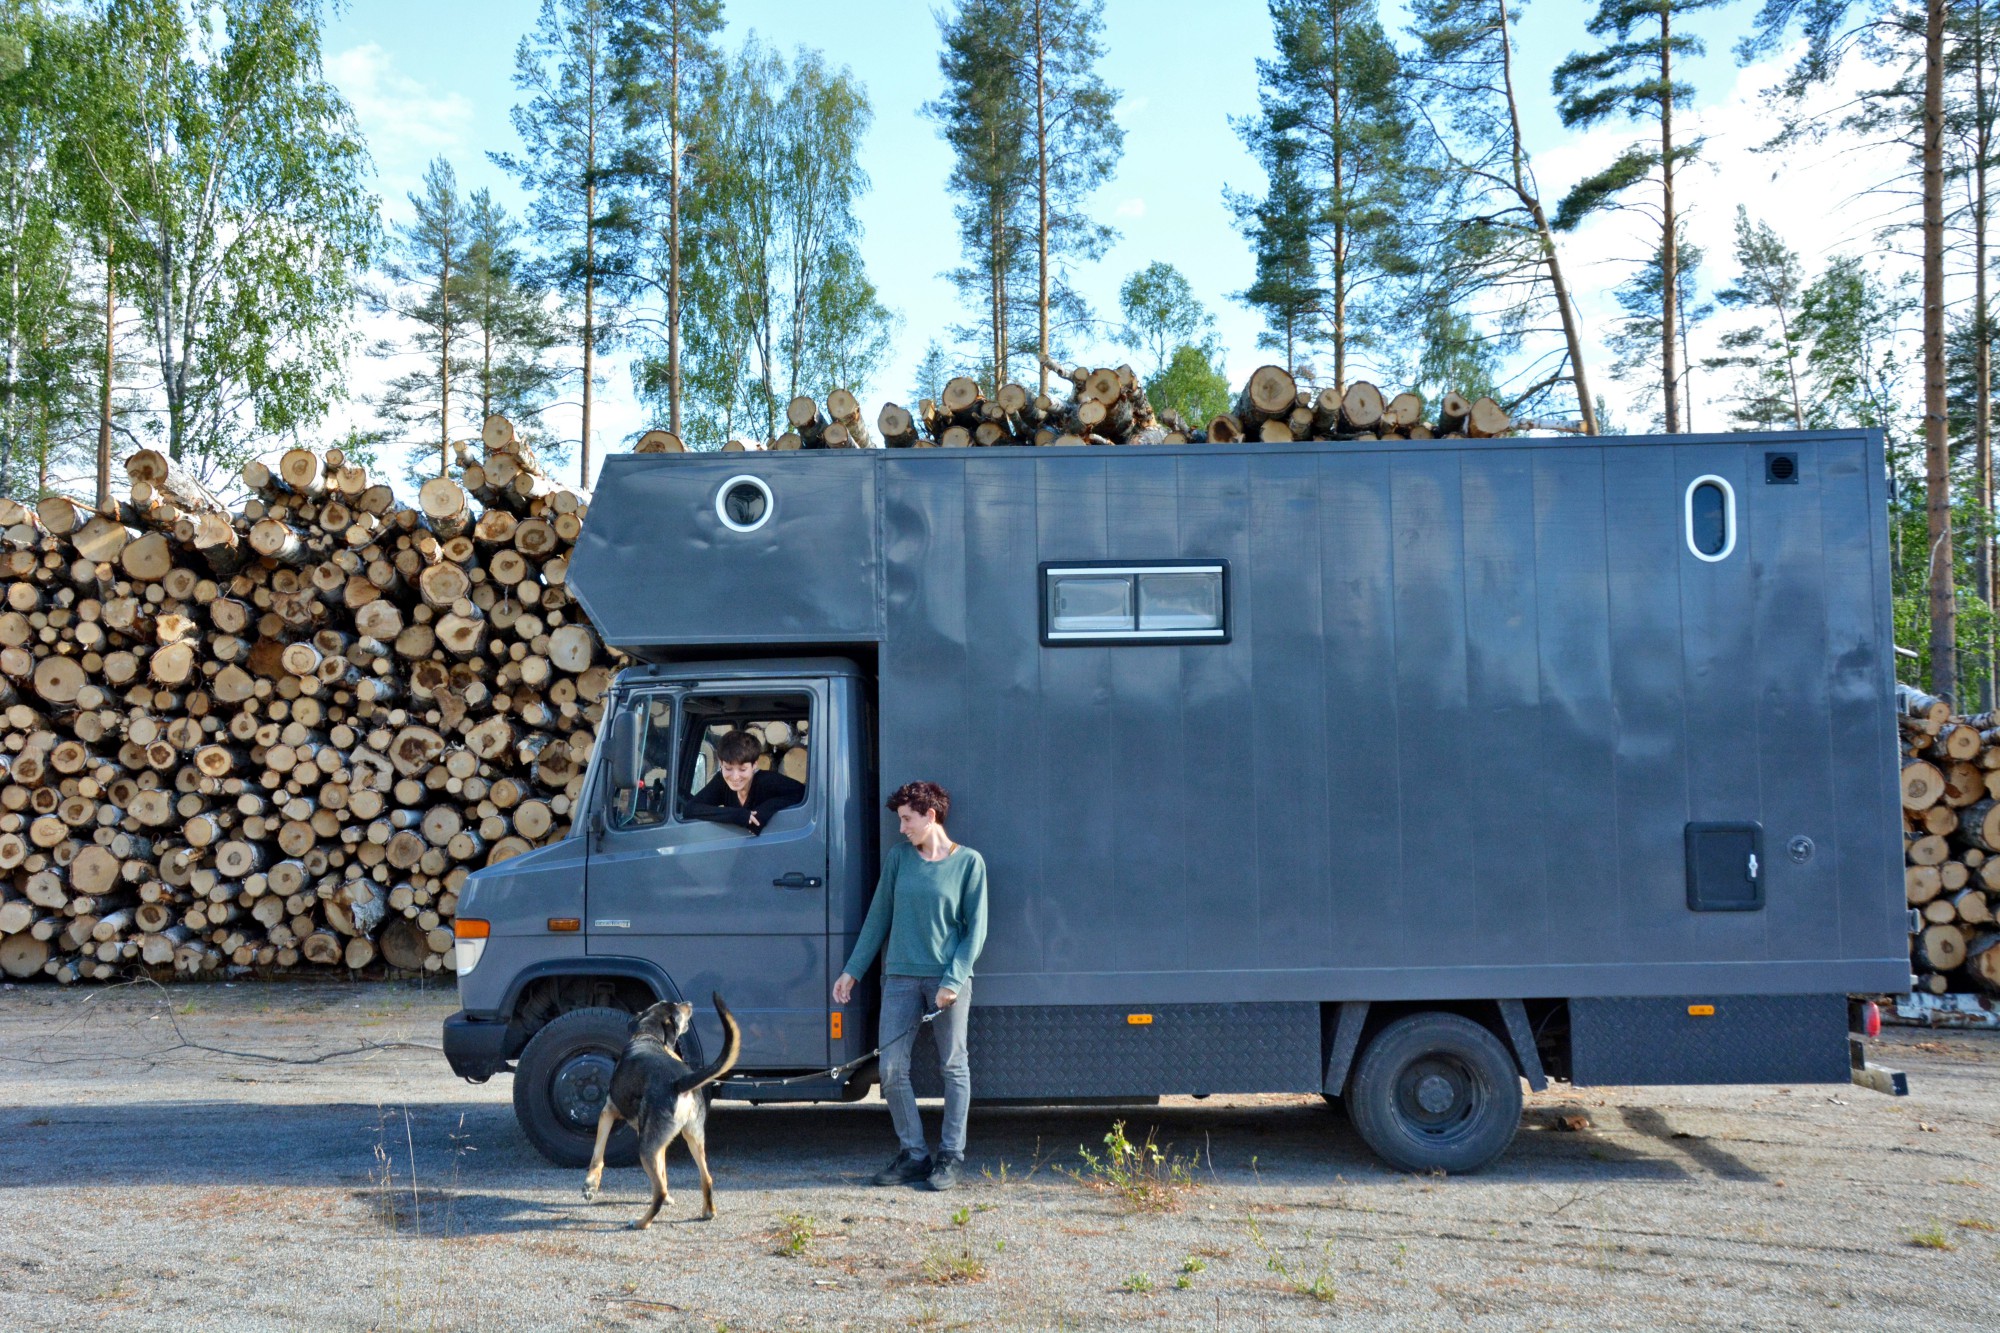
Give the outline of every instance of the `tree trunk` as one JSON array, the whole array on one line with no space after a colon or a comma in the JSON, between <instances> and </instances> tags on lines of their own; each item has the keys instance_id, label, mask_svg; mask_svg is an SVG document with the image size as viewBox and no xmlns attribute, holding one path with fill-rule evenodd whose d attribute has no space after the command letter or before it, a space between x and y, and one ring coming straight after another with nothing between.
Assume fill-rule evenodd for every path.
<instances>
[{"instance_id":1,"label":"tree trunk","mask_svg":"<svg viewBox=\"0 0 2000 1333\"><path fill-rule=\"evenodd\" d=\"M1678 275L1672 122L1673 100L1670 18L1670 6L1663 4L1660 10L1660 138L1662 154L1661 336L1665 419L1665 433L1678 434L1682 430L1677 369L1676 321L1678 300Z\"/></svg>"},{"instance_id":2,"label":"tree trunk","mask_svg":"<svg viewBox=\"0 0 2000 1333\"><path fill-rule=\"evenodd\" d=\"M1499 39L1502 53L1503 79L1510 123L1512 183L1515 196L1527 207L1536 227L1563 328L1572 381L1586 435L1599 434L1594 402L1588 387L1583 354L1580 320L1559 260L1554 234L1538 194L1529 188L1520 116L1512 69L1511 26L1506 0L1498 0Z\"/></svg>"},{"instance_id":3,"label":"tree trunk","mask_svg":"<svg viewBox=\"0 0 2000 1333\"><path fill-rule=\"evenodd\" d=\"M1974 199L1975 303L1975 465L1980 511L1976 563L1977 592L1984 606L1993 606L1993 565L1995 537L1991 443L1991 363L1992 343L1987 282L1987 160L1991 144L1991 129L1987 113L1983 42L1984 38L1983 0L1974 6L1975 143ZM1995 641L1990 626L1983 638L1978 662L1980 711L1990 711L1994 702Z\"/></svg>"},{"instance_id":4,"label":"tree trunk","mask_svg":"<svg viewBox=\"0 0 2000 1333\"><path fill-rule=\"evenodd\" d=\"M669 146L669 265L667 304L669 430L678 438L682 429L681 395L682 389L680 354L681 298L680 106L682 29L679 0L675 0L670 9L670 20L673 26L670 69Z\"/></svg>"},{"instance_id":5,"label":"tree trunk","mask_svg":"<svg viewBox=\"0 0 2000 1333\"><path fill-rule=\"evenodd\" d=\"M97 485L95 502L101 514L111 502L110 486L113 384L115 357L115 304L113 255L114 237L107 233L105 245L105 348L96 462Z\"/></svg>"},{"instance_id":6,"label":"tree trunk","mask_svg":"<svg viewBox=\"0 0 2000 1333\"><path fill-rule=\"evenodd\" d=\"M1038 248L1039 394L1048 393L1048 363L1050 355L1049 316L1050 299L1049 256L1050 243L1049 154L1047 129L1046 80L1047 49L1044 0L1033 0L1033 7L1038 188ZM1005 381L1004 366L996 369L995 385Z\"/></svg>"},{"instance_id":7,"label":"tree trunk","mask_svg":"<svg viewBox=\"0 0 2000 1333\"><path fill-rule=\"evenodd\" d=\"M1956 619L1947 419L1944 300L1943 135L1944 31L1948 0L1927 0L1922 172L1923 243L1923 316L1927 514L1928 523L1931 690L1938 695L1952 695L1956 688Z\"/></svg>"}]
</instances>

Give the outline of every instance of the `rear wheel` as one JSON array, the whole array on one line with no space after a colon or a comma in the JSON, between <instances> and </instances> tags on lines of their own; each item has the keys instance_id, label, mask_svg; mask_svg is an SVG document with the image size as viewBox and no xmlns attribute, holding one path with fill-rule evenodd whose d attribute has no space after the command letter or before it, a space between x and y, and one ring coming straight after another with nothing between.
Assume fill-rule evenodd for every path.
<instances>
[{"instance_id":1,"label":"rear wheel","mask_svg":"<svg viewBox=\"0 0 2000 1333\"><path fill-rule=\"evenodd\" d=\"M1504 1152L1517 1132L1522 1108L1520 1081L1512 1056L1496 1036L1478 1023L1456 1014L1429 1012L1398 1019L1379 1032L1362 1052L1343 1099L1359 1136L1387 1163L1402 1170L1468 1173L1484 1168Z\"/></svg>"},{"instance_id":2,"label":"rear wheel","mask_svg":"<svg viewBox=\"0 0 2000 1333\"><path fill-rule=\"evenodd\" d=\"M588 1166L594 1146L597 1123L619 1058L625 1046L631 1015L619 1009L595 1007L573 1010L551 1021L532 1036L517 1062L513 1093L517 1121L537 1151L555 1165L579 1168ZM631 1166L638 1160L636 1136L630 1124L621 1121L610 1137L606 1153L607 1166Z\"/></svg>"}]
</instances>

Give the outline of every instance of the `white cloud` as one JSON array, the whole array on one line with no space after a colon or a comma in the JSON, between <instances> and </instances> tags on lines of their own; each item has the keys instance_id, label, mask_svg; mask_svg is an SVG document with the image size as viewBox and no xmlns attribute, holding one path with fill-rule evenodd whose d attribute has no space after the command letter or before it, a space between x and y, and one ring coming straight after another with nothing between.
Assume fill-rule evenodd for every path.
<instances>
[{"instance_id":1,"label":"white cloud","mask_svg":"<svg viewBox=\"0 0 2000 1333\"><path fill-rule=\"evenodd\" d=\"M472 102L461 93L439 89L398 69L394 58L378 44L370 42L335 53L327 61L328 76L348 99L373 157L385 209L391 216L406 209L405 196L420 186L423 173L430 160L440 154L459 160L474 152L470 136L475 117Z\"/></svg>"},{"instance_id":2,"label":"white cloud","mask_svg":"<svg viewBox=\"0 0 2000 1333\"><path fill-rule=\"evenodd\" d=\"M1115 209L1115 216L1122 219L1138 219L1146 216L1147 206L1143 197L1133 197L1120 202Z\"/></svg>"}]
</instances>

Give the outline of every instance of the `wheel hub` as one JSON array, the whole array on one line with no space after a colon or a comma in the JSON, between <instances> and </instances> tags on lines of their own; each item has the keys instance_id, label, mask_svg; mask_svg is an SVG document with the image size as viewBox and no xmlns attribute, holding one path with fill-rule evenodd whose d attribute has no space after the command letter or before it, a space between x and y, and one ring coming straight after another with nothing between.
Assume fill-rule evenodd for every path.
<instances>
[{"instance_id":1,"label":"wheel hub","mask_svg":"<svg viewBox=\"0 0 2000 1333\"><path fill-rule=\"evenodd\" d=\"M1416 1101L1422 1109L1434 1115L1441 1114L1449 1109L1455 1100L1454 1090L1449 1080L1440 1074L1433 1073L1421 1078L1416 1089Z\"/></svg>"},{"instance_id":2,"label":"wheel hub","mask_svg":"<svg viewBox=\"0 0 2000 1333\"><path fill-rule=\"evenodd\" d=\"M581 1131L593 1130L607 1098L615 1064L614 1058L603 1052L591 1051L575 1055L559 1067L551 1083L551 1099L554 1109L567 1125Z\"/></svg>"}]
</instances>

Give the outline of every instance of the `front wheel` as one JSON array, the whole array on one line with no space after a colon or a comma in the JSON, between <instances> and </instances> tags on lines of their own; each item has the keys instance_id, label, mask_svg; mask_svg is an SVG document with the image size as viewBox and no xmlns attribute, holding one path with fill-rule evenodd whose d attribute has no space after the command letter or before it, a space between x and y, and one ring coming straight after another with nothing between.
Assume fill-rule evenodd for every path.
<instances>
[{"instance_id":1,"label":"front wheel","mask_svg":"<svg viewBox=\"0 0 2000 1333\"><path fill-rule=\"evenodd\" d=\"M1344 1098L1352 1122L1362 1139L1390 1166L1413 1172L1441 1170L1458 1175L1479 1170L1502 1154L1518 1130L1523 1097L1513 1058L1497 1037L1478 1023L1454 1013L1425 1012L1398 1019L1375 1036L1360 1056Z\"/></svg>"},{"instance_id":2,"label":"front wheel","mask_svg":"<svg viewBox=\"0 0 2000 1333\"><path fill-rule=\"evenodd\" d=\"M631 1014L602 1006L573 1010L548 1023L531 1038L517 1062L513 1094L517 1121L538 1152L555 1165L577 1168L587 1167L594 1147L598 1118L609 1093L612 1077L626 1042ZM638 1159L636 1135L629 1123L620 1122L610 1137L606 1152L606 1165L621 1167L633 1165Z\"/></svg>"}]
</instances>

